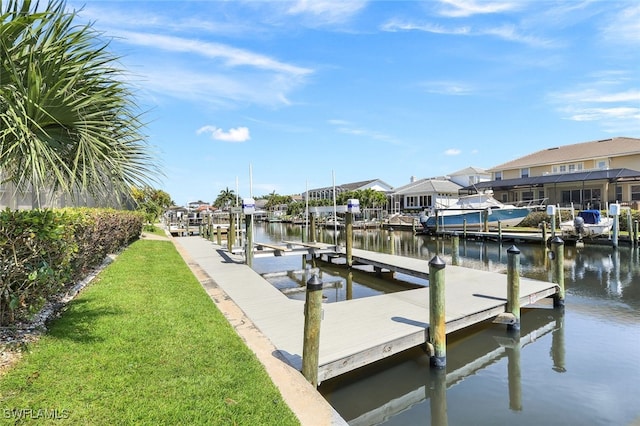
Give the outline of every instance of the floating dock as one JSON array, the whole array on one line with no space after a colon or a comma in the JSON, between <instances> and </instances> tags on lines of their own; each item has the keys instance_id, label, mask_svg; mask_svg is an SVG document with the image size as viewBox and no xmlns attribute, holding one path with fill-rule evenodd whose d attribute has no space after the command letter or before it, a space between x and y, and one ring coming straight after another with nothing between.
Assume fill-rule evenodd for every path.
<instances>
[{"instance_id":1,"label":"floating dock","mask_svg":"<svg viewBox=\"0 0 640 426\"><path fill-rule=\"evenodd\" d=\"M338 376L426 342L428 338L429 320L429 288L417 289L328 304L324 304L320 334L318 378L319 382ZM200 237L185 237L174 239L213 281L238 305L253 323L277 348L278 356L299 370L302 365L304 322L304 301L290 299L244 263L244 258ZM447 265L445 269L446 307L446 332L450 333L491 318L505 312L507 297L507 275ZM361 263L374 264L381 268L415 274L423 274L429 270L428 260L416 259L354 249L353 256ZM551 283L520 278L520 306L524 307L557 293L557 286Z\"/></svg>"}]
</instances>

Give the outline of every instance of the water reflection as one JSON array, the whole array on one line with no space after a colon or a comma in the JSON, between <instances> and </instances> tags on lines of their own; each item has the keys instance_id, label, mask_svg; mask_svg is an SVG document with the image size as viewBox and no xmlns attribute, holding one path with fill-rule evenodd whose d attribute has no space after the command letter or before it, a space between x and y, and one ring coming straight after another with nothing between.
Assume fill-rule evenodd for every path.
<instances>
[{"instance_id":1,"label":"water reflection","mask_svg":"<svg viewBox=\"0 0 640 426\"><path fill-rule=\"evenodd\" d=\"M429 419L432 425L448 424L447 403L447 390L467 380L471 380L481 370L506 358L508 382L503 391L508 395L508 408L515 411L523 410L522 393L521 352L525 347L551 333L562 335L562 310L538 309L525 311L520 334L508 334L503 327L482 325L459 334L447 350L447 370L430 369L428 356L415 351L399 355L396 359L384 361L389 367L373 366L365 368L352 374L333 379L322 384L320 390L331 404L336 408L351 425L368 425L384 423L399 414L414 409L424 412L424 419ZM564 354L563 339L544 339L546 345L551 344L550 354ZM551 369L558 363L565 364L554 355L548 363ZM358 404L353 404L353 398L345 395L358 395Z\"/></svg>"}]
</instances>

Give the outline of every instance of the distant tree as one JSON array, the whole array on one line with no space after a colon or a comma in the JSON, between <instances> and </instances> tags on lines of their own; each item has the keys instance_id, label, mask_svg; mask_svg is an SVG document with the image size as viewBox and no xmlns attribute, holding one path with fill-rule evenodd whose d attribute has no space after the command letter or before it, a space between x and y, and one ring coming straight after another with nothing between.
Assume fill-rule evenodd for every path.
<instances>
[{"instance_id":1,"label":"distant tree","mask_svg":"<svg viewBox=\"0 0 640 426\"><path fill-rule=\"evenodd\" d=\"M125 83L119 59L108 51L108 45L91 26L76 23L76 12L68 12L65 0L50 0L44 8L38 2L11 0L0 4L0 168L6 181L13 182L22 194L32 189L37 193L51 189L65 193L73 198L84 192L98 197L110 194L130 195L131 187L142 187L153 181L160 174L142 131L143 124L132 91Z\"/></svg>"},{"instance_id":2,"label":"distant tree","mask_svg":"<svg viewBox=\"0 0 640 426\"><path fill-rule=\"evenodd\" d=\"M133 187L131 190L131 194L137 204L138 210L143 211L148 223L152 224L156 222L164 211L172 205L174 204L169 194L164 191L146 186L142 188Z\"/></svg>"},{"instance_id":3,"label":"distant tree","mask_svg":"<svg viewBox=\"0 0 640 426\"><path fill-rule=\"evenodd\" d=\"M265 198L268 200L264 207L267 209L271 209L279 205L288 204L293 201L291 196L287 196L279 195L274 191Z\"/></svg>"},{"instance_id":4,"label":"distant tree","mask_svg":"<svg viewBox=\"0 0 640 426\"><path fill-rule=\"evenodd\" d=\"M222 208L227 207L235 203L237 197L234 191L235 190L231 190L227 187L226 189L220 191L220 192L213 204L215 207Z\"/></svg>"},{"instance_id":5,"label":"distant tree","mask_svg":"<svg viewBox=\"0 0 640 426\"><path fill-rule=\"evenodd\" d=\"M387 198L385 193L369 188L368 189L343 192L337 196L337 204L346 204L348 199L358 199L361 208L380 208L387 204Z\"/></svg>"}]
</instances>

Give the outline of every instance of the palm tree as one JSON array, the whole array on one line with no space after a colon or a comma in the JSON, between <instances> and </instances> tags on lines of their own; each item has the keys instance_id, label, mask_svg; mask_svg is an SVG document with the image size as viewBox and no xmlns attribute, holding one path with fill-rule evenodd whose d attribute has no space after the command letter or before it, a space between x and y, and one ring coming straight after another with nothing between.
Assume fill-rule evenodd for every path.
<instances>
[{"instance_id":1,"label":"palm tree","mask_svg":"<svg viewBox=\"0 0 640 426\"><path fill-rule=\"evenodd\" d=\"M227 207L235 202L236 198L236 194L235 194L234 190L230 190L228 187L224 190L221 190L219 194L213 204L218 208Z\"/></svg>"},{"instance_id":2,"label":"palm tree","mask_svg":"<svg viewBox=\"0 0 640 426\"><path fill-rule=\"evenodd\" d=\"M131 90L123 83L122 72L117 65L118 58L107 51L108 43L102 42L90 24L81 26L75 22L76 12L67 12L65 0L50 0L44 11L29 0L10 0L4 8L0 1L0 169L5 182L12 182L19 192L25 193L32 189L36 194L57 191L77 197L79 192L99 197L108 194L130 195L131 187L145 187L160 174L141 129L143 125Z\"/></svg>"}]
</instances>

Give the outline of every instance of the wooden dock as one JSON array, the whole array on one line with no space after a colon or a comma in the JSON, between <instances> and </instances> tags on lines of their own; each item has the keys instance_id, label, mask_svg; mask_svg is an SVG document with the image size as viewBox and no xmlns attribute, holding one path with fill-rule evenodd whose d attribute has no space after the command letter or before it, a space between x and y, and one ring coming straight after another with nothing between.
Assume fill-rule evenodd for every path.
<instances>
[{"instance_id":1,"label":"wooden dock","mask_svg":"<svg viewBox=\"0 0 640 426\"><path fill-rule=\"evenodd\" d=\"M323 320L321 324L318 381L324 381L427 342L429 319L429 288L416 289L323 305ZM257 273L243 263L243 257L226 252L224 248L199 237L182 237L175 240L190 256L243 311L253 323L277 348L279 357L301 370L304 326L303 301L289 299ZM447 265L445 269L446 305L446 332L450 333L493 317L505 312L507 292L507 275ZM353 250L360 262L374 262L382 268L423 274L429 270L428 261L359 250ZM520 278L520 305L524 307L556 293L557 286L551 283Z\"/></svg>"}]
</instances>

